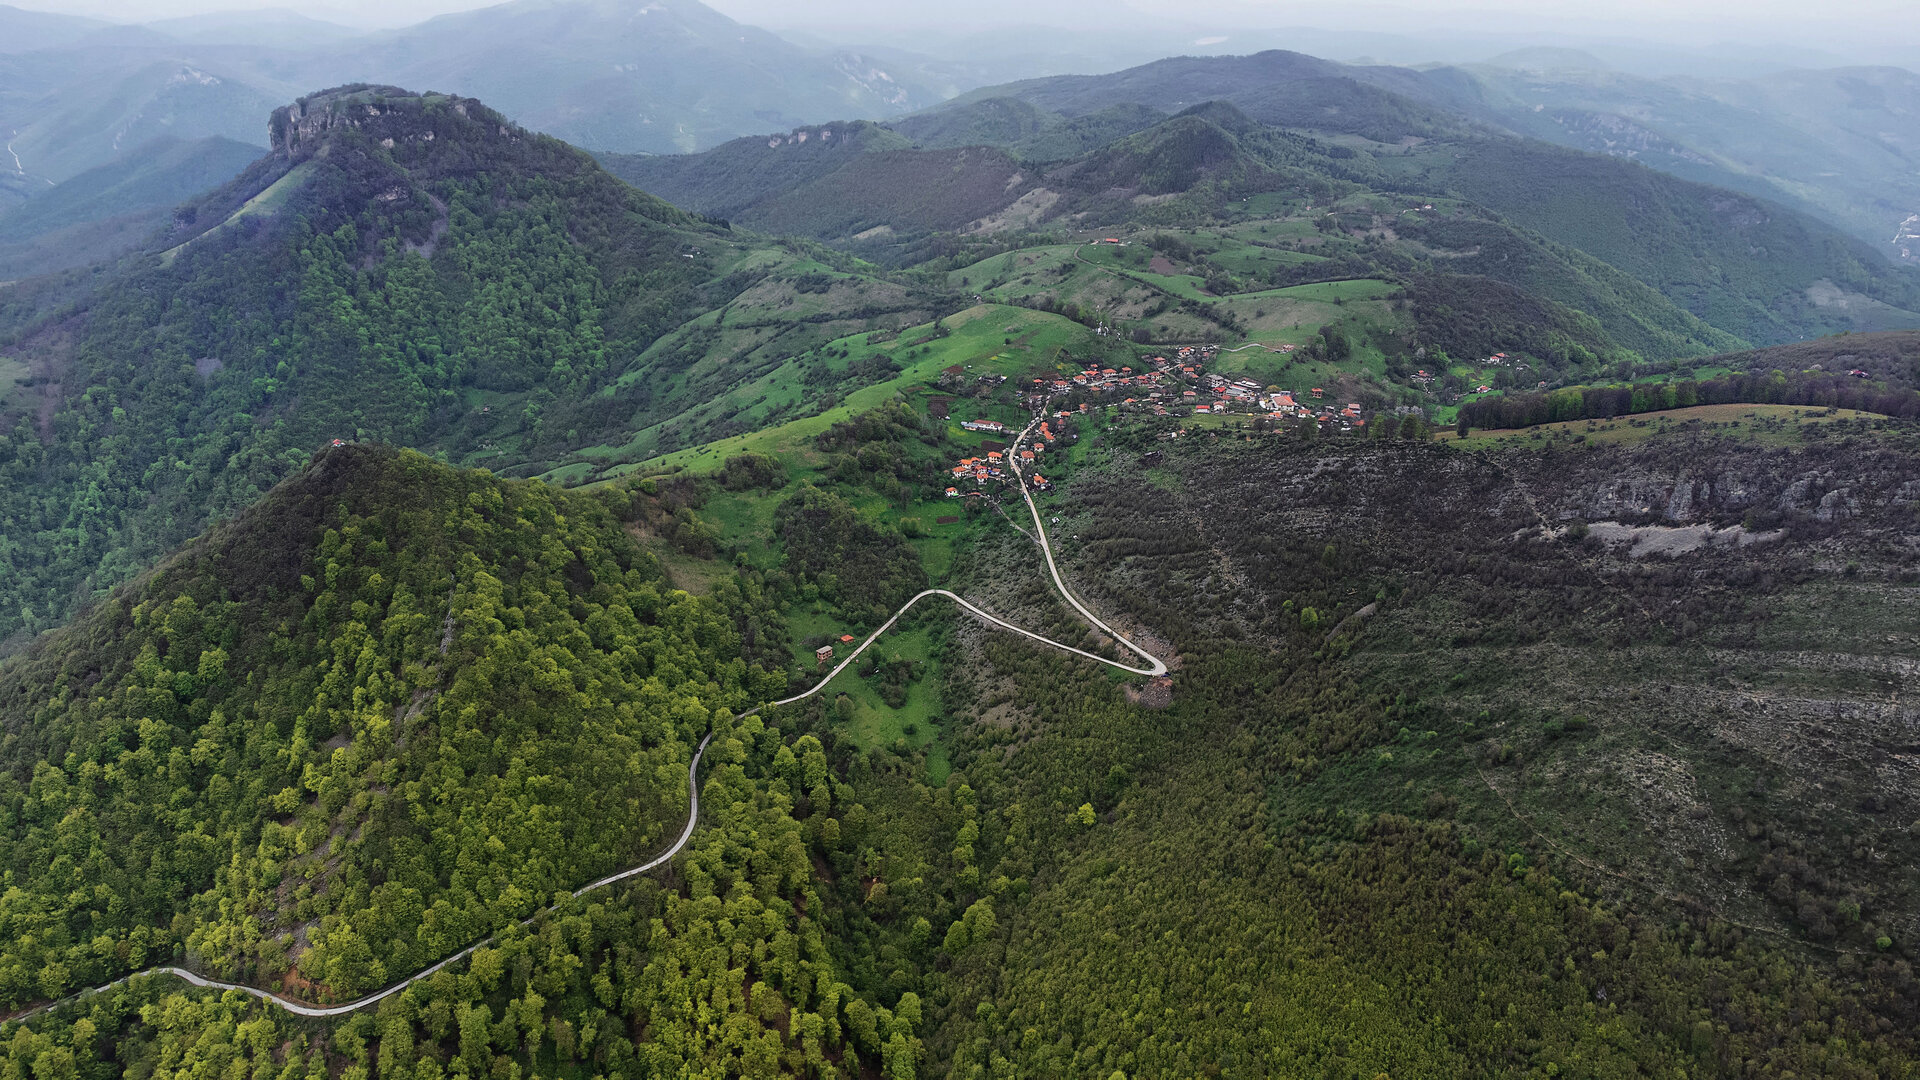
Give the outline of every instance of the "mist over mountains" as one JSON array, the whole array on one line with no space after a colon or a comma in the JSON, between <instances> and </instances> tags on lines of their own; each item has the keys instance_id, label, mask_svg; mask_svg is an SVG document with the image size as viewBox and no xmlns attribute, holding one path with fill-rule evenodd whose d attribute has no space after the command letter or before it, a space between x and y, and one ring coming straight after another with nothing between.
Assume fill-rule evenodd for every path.
<instances>
[{"instance_id":1,"label":"mist over mountains","mask_svg":"<svg viewBox=\"0 0 1920 1080\"><path fill-rule=\"evenodd\" d=\"M361 36L288 13L197 17L128 28L0 7L0 130L9 133L6 157L0 157L0 218L89 170L115 162L154 179L99 207L102 217L153 216L178 199L183 176L166 143L213 138L264 147L264 118L273 107L319 87L361 81L437 88L482 96L524 124L587 147L658 153L694 150L746 133L839 117L876 117L912 111L941 99L913 73L852 52L805 50L767 32L739 25L699 3L523 0L480 11L444 16L405 30ZM11 244L0 238L0 272L11 276L80 263L101 251L97 245L75 247L67 257L49 253L45 229L26 236L23 224Z\"/></svg>"},{"instance_id":2,"label":"mist over mountains","mask_svg":"<svg viewBox=\"0 0 1920 1080\"><path fill-rule=\"evenodd\" d=\"M365 81L478 96L522 124L596 151L671 155L830 121L888 120L985 97L1022 96L1008 78L1149 57L1118 35L988 34L851 48L802 31L796 42L739 23L693 0L517 0L389 31L361 33L284 10L194 16L129 26L0 6L0 129L9 135L0 166L0 274L14 276L79 264L124 248L116 238L158 224L174 201L214 170L239 168L232 144L263 146L262 118L270 108L318 87ZM1778 201L1825 219L1899 260L1920 258L1920 76L1893 68L1841 68L1714 78L1632 73L1635 58L1615 50L1611 61L1578 50L1538 48L1503 53L1484 63L1417 67L1342 64L1287 52L1285 61L1217 61L1198 68L1160 59L1134 70L1140 102L1169 113L1210 98L1235 101L1270 122L1310 130L1327 125L1308 111L1317 99L1387 94L1430 111L1406 136L1466 124L1643 162L1663 171ZM18 215L20 205L109 163L125 181L86 180L55 198L62 210ZM1034 91L1039 106L1072 115L1073 78ZM1246 49L1286 37L1252 31L1211 47ZM1327 47L1364 45L1363 39L1320 34Z\"/></svg>"}]
</instances>

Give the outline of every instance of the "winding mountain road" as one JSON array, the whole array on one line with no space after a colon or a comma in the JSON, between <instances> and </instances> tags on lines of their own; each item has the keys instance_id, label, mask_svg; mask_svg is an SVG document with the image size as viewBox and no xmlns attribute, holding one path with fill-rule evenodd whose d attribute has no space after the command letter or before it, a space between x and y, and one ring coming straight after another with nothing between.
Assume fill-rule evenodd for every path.
<instances>
[{"instance_id":1,"label":"winding mountain road","mask_svg":"<svg viewBox=\"0 0 1920 1080\"><path fill-rule=\"evenodd\" d=\"M1082 617L1117 642L1150 662L1148 667L1137 668L1050 639L995 616L948 589L927 589L912 597L809 690L738 713L736 719L751 717L765 708L794 703L818 694L921 600L935 596L950 599L967 612L988 623L1055 648L1137 675L1158 677L1167 673L1167 664L1109 627L1068 591L1054 561L1044 525L1015 459L1013 466L1017 484L1030 511L1049 573L1057 590ZM104 991L141 976L171 974L196 987L239 991L303 1017L323 1018L349 1014L375 1004L461 960L497 938L491 934L427 968L367 996L343 1004L328 1006L309 1005L254 986L203 977L183 968L170 965L155 966L4 1019L8 1021L31 1018L77 998ZM699 811L698 768L714 733L706 734L689 764L689 815L685 826L673 844L649 861L591 882L570 894L575 898L649 871L668 862L685 848L697 827ZM1041 421L1037 415L1014 442L1015 451ZM519 922L527 927L548 910L544 908Z\"/></svg>"},{"instance_id":2,"label":"winding mountain road","mask_svg":"<svg viewBox=\"0 0 1920 1080\"><path fill-rule=\"evenodd\" d=\"M1151 669L1143 671L1105 660L1100 661L1137 674L1156 676L1166 675L1168 668L1162 660L1125 638L1086 608L1066 587L1056 565L1047 534L1020 467L1017 453L1020 443L1030 437L1034 428L1042 422L1042 417L1037 414L1013 444L1008 460L1013 470L1024 500L1032 515L1038 539L1055 587L1068 602L1088 621L1110 637L1151 663ZM1061 648L1068 648L1052 642L1046 642Z\"/></svg>"}]
</instances>

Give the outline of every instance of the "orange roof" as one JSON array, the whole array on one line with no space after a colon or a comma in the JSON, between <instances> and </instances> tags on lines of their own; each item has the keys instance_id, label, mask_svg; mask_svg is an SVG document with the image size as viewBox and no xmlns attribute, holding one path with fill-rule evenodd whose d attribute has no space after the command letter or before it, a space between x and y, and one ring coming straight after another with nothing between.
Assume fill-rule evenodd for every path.
<instances>
[{"instance_id":1,"label":"orange roof","mask_svg":"<svg viewBox=\"0 0 1920 1080\"><path fill-rule=\"evenodd\" d=\"M843 643L854 641L854 636L850 634L843 634L840 639Z\"/></svg>"}]
</instances>

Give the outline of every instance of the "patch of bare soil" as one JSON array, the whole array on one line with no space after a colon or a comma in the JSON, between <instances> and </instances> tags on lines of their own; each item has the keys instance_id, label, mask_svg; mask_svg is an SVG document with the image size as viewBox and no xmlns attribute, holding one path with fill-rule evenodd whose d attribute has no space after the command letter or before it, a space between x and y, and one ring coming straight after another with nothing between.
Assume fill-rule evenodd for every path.
<instances>
[{"instance_id":1,"label":"patch of bare soil","mask_svg":"<svg viewBox=\"0 0 1920 1080\"><path fill-rule=\"evenodd\" d=\"M1028 227L1041 220L1060 199L1059 193L1045 188L1036 188L1025 193L1002 209L972 222L961 231L965 233L986 234L1008 231Z\"/></svg>"},{"instance_id":2,"label":"patch of bare soil","mask_svg":"<svg viewBox=\"0 0 1920 1080\"><path fill-rule=\"evenodd\" d=\"M1173 703L1172 681L1171 677L1156 677L1148 680L1142 685L1128 684L1122 688L1126 699L1131 703L1144 708L1153 709L1161 709L1169 706Z\"/></svg>"},{"instance_id":3,"label":"patch of bare soil","mask_svg":"<svg viewBox=\"0 0 1920 1080\"><path fill-rule=\"evenodd\" d=\"M1752 544L1777 541L1786 535L1785 530L1751 532L1739 525L1716 529L1710 525L1665 526L1657 525L1630 526L1611 521L1590 523L1589 533L1614 548L1625 548L1629 557L1674 556L1691 553L1707 547L1745 547ZM1556 537L1565 534L1562 528L1555 533Z\"/></svg>"}]
</instances>

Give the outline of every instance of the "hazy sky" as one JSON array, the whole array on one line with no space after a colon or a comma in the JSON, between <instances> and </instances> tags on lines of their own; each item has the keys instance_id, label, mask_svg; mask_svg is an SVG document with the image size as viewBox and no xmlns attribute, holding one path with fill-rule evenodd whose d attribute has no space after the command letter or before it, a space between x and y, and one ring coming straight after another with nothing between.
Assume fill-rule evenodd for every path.
<instances>
[{"instance_id":1,"label":"hazy sky","mask_svg":"<svg viewBox=\"0 0 1920 1080\"><path fill-rule=\"evenodd\" d=\"M1722 42L1828 47L1857 44L1920 55L1920 3L1915 0L1621 0L1472 0L1432 3L1413 0L1111 0L749 0L707 0L713 6L742 21L777 29L814 30L845 39L849 30L871 29L876 37L909 26L970 30L1002 22L1043 23L1071 27L1113 28L1171 23L1243 28L1305 26L1336 30L1423 34L1544 34L1668 44L1712 45ZM132 21L241 8L291 8L317 17L364 26L399 26L441 13L486 6L496 0L9 0L17 6Z\"/></svg>"}]
</instances>

